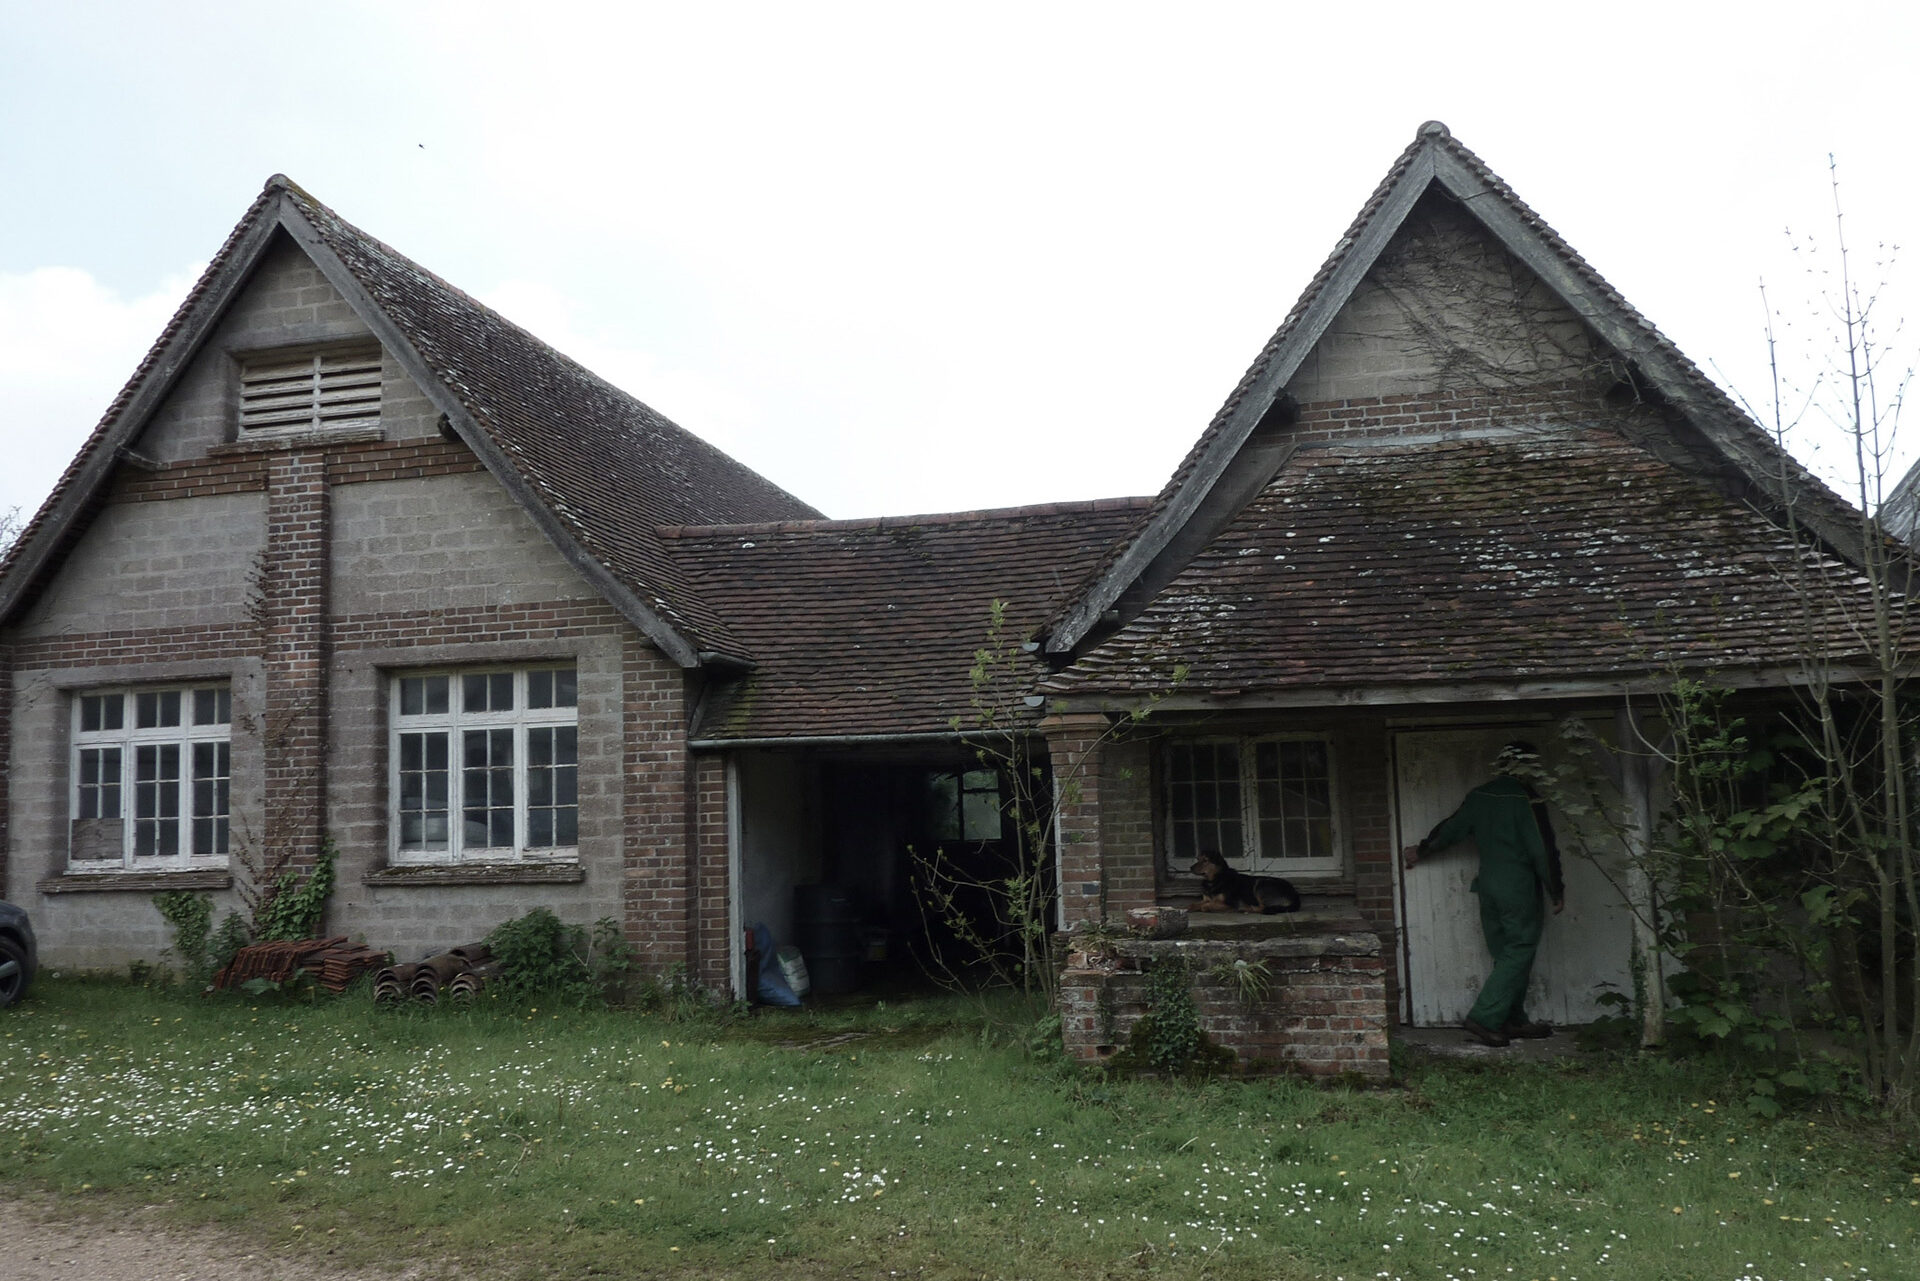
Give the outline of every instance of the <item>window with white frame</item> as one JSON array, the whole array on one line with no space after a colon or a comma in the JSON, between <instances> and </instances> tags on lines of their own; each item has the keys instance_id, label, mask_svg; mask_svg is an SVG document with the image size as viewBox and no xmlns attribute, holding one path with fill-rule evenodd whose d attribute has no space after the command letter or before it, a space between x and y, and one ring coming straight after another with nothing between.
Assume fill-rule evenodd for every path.
<instances>
[{"instance_id":1,"label":"window with white frame","mask_svg":"<svg viewBox=\"0 0 1920 1281\"><path fill-rule=\"evenodd\" d=\"M398 674L391 682L390 777L392 852L398 862L493 862L573 856L578 839L577 676L573 667L534 667L523 669Z\"/></svg>"},{"instance_id":2,"label":"window with white frame","mask_svg":"<svg viewBox=\"0 0 1920 1281\"><path fill-rule=\"evenodd\" d=\"M1184 740L1168 744L1165 765L1167 842L1174 870L1183 871L1202 850L1216 850L1241 870L1272 872L1339 871L1341 863L1334 803L1334 780L1331 756L1326 740L1309 737L1243 737Z\"/></svg>"},{"instance_id":3,"label":"window with white frame","mask_svg":"<svg viewBox=\"0 0 1920 1281\"><path fill-rule=\"evenodd\" d=\"M70 863L76 867L152 869L225 863L229 849L229 814L231 775L231 700L227 684L85 691L73 696L70 777Z\"/></svg>"},{"instance_id":4,"label":"window with white frame","mask_svg":"<svg viewBox=\"0 0 1920 1281\"><path fill-rule=\"evenodd\" d=\"M377 345L358 344L353 346L266 352L247 358L241 365L239 423L242 436L279 435L322 430L348 430L378 426L381 412L381 351Z\"/></svg>"}]
</instances>

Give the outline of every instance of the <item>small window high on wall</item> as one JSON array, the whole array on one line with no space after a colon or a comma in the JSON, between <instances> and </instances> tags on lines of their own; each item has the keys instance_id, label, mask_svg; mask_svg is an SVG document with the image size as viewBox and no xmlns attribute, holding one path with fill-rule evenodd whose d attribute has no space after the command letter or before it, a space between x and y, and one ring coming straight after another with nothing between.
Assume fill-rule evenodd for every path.
<instances>
[{"instance_id":1,"label":"small window high on wall","mask_svg":"<svg viewBox=\"0 0 1920 1281\"><path fill-rule=\"evenodd\" d=\"M1334 795L1334 774L1328 742L1314 737L1271 736L1174 741L1165 750L1165 829L1172 870L1183 873L1201 850L1216 850L1242 870L1280 872L1337 872L1342 868Z\"/></svg>"},{"instance_id":2,"label":"small window high on wall","mask_svg":"<svg viewBox=\"0 0 1920 1281\"><path fill-rule=\"evenodd\" d=\"M338 431L378 427L381 413L381 350L376 344L263 352L247 358L241 366L239 424L242 436L281 435L317 431Z\"/></svg>"}]
</instances>

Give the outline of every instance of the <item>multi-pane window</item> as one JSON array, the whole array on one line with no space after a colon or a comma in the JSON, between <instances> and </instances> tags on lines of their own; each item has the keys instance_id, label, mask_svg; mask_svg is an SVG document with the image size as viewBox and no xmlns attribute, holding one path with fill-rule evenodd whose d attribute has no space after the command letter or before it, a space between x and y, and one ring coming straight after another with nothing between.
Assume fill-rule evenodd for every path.
<instances>
[{"instance_id":1,"label":"multi-pane window","mask_svg":"<svg viewBox=\"0 0 1920 1281\"><path fill-rule=\"evenodd\" d=\"M403 674L392 680L391 809L394 854L400 861L490 861L571 854L578 841L577 673L570 667L540 667L520 670Z\"/></svg>"},{"instance_id":2,"label":"multi-pane window","mask_svg":"<svg viewBox=\"0 0 1920 1281\"><path fill-rule=\"evenodd\" d=\"M381 351L376 344L264 353L247 360L241 369L239 423L243 435L282 434L328 429L343 430L378 426L381 408Z\"/></svg>"},{"instance_id":3,"label":"multi-pane window","mask_svg":"<svg viewBox=\"0 0 1920 1281\"><path fill-rule=\"evenodd\" d=\"M1340 866L1333 802L1333 774L1327 742L1313 738L1270 737L1176 741L1168 746L1166 757L1166 813L1168 845L1175 869L1182 870L1203 850L1216 850L1244 870L1334 871Z\"/></svg>"},{"instance_id":4,"label":"multi-pane window","mask_svg":"<svg viewBox=\"0 0 1920 1281\"><path fill-rule=\"evenodd\" d=\"M226 860L229 848L231 768L231 704L229 688L225 684L84 692L74 697L70 794L70 860L74 865L160 868Z\"/></svg>"},{"instance_id":5,"label":"multi-pane window","mask_svg":"<svg viewBox=\"0 0 1920 1281\"><path fill-rule=\"evenodd\" d=\"M980 842L999 840L1002 836L1003 811L999 774L988 769L959 772L941 772L929 776L929 796L932 818L932 836L941 840Z\"/></svg>"}]
</instances>

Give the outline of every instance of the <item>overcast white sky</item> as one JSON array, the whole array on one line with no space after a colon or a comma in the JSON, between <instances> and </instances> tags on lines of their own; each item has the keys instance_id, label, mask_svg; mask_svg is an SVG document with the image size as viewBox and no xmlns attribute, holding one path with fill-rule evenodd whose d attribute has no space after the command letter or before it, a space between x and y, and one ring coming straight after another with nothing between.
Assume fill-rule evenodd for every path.
<instances>
[{"instance_id":1,"label":"overcast white sky","mask_svg":"<svg viewBox=\"0 0 1920 1281\"><path fill-rule=\"evenodd\" d=\"M0 505L34 508L268 175L283 171L342 214L835 517L973 508L1156 491L1422 120L1440 118L1698 363L1758 397L1767 392L1759 279L1804 334L1807 262L1786 231L1832 238L1827 153L1838 153L1857 273L1879 280L1879 242L1920 245L1913 83L1920 27L1911 5L1539 5L732 4L76 3L0 1ZM1917 265L1895 263L1879 319L1891 331ZM1811 432L1795 448L1824 472L1837 447Z\"/></svg>"}]
</instances>

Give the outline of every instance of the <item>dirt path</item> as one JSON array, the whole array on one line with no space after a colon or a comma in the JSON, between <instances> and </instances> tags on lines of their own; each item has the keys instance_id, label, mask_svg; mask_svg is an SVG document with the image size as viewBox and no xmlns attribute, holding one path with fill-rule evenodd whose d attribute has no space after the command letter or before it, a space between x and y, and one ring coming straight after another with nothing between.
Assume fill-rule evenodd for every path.
<instances>
[{"instance_id":1,"label":"dirt path","mask_svg":"<svg viewBox=\"0 0 1920 1281\"><path fill-rule=\"evenodd\" d=\"M268 1252L213 1228L158 1227L159 1214L145 1210L101 1220L64 1212L53 1198L0 1192L0 1277L29 1281L400 1281L425 1275L417 1266L402 1273L372 1272L327 1266L323 1260Z\"/></svg>"}]
</instances>

